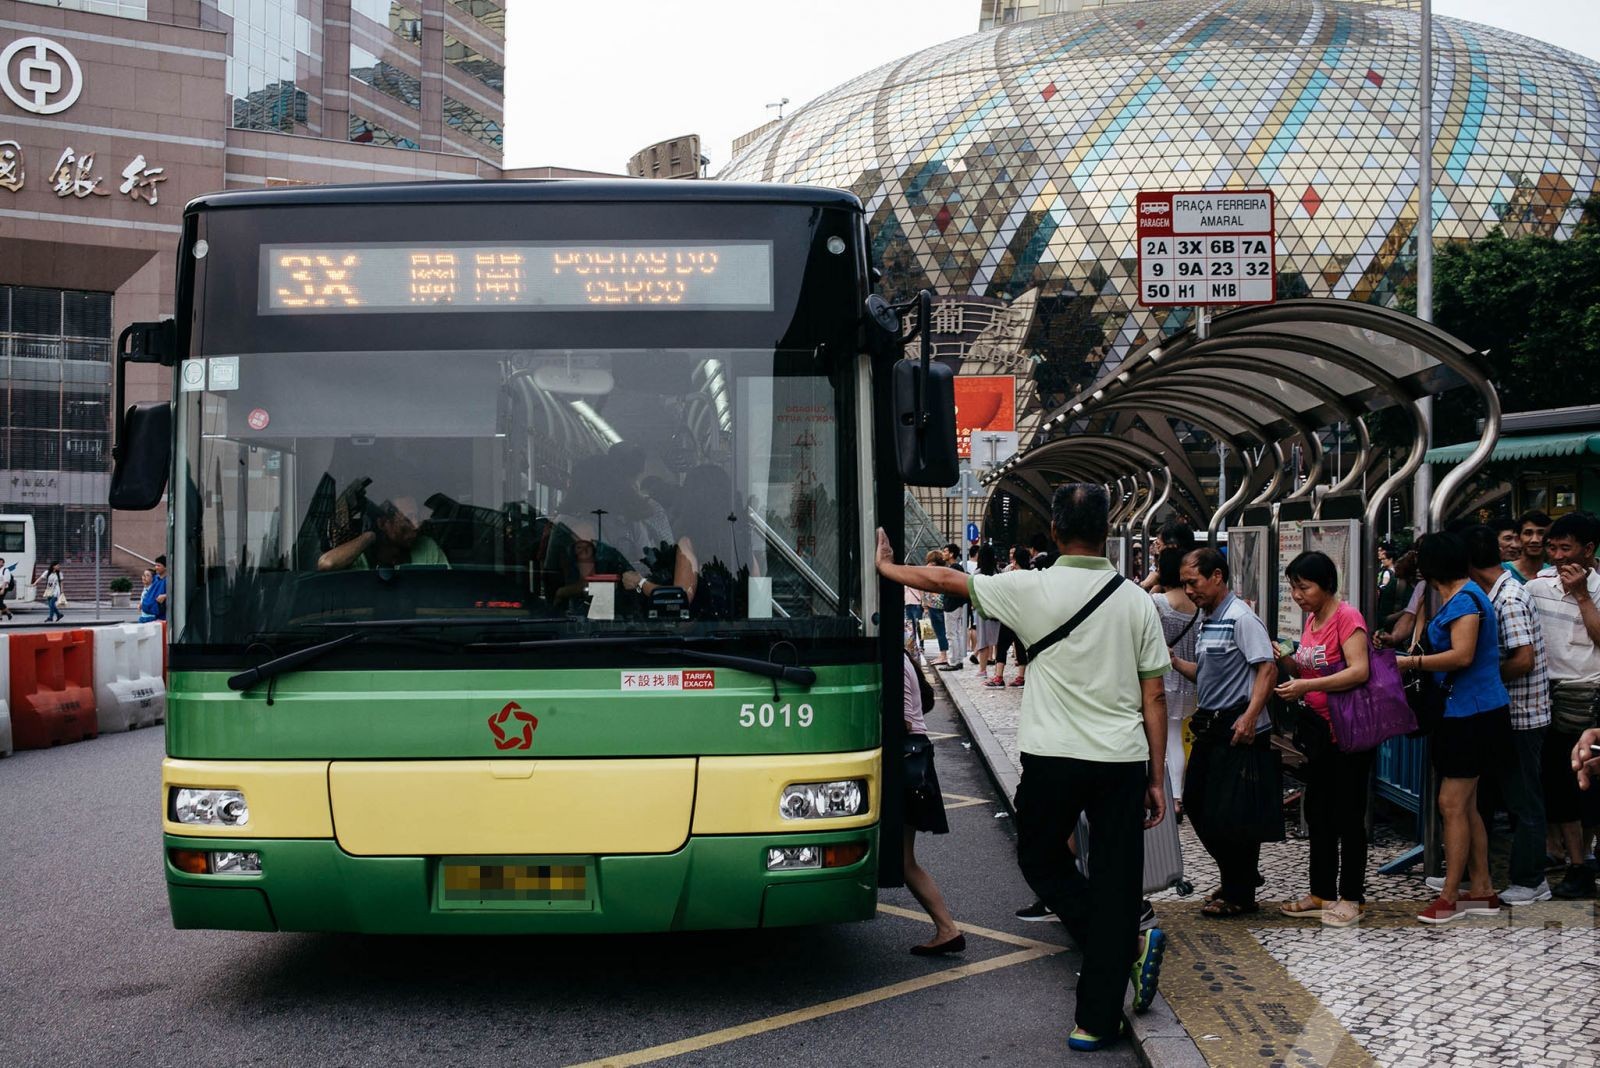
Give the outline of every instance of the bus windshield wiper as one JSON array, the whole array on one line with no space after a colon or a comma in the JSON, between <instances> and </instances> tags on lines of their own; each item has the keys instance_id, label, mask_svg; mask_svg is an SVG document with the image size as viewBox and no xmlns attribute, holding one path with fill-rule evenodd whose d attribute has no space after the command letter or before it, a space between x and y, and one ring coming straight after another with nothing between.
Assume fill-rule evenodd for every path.
<instances>
[{"instance_id":1,"label":"bus windshield wiper","mask_svg":"<svg viewBox=\"0 0 1600 1068\"><path fill-rule=\"evenodd\" d=\"M411 646L461 648L460 643L391 633L368 631L354 631L335 638L292 651L230 676L227 681L228 686L235 691L243 691L286 672L298 669L340 648L360 642L373 642Z\"/></svg>"},{"instance_id":2,"label":"bus windshield wiper","mask_svg":"<svg viewBox=\"0 0 1600 1068\"><path fill-rule=\"evenodd\" d=\"M631 648L654 655L671 655L698 662L740 670L778 681L786 681L808 688L816 682L816 672L810 667L784 664L768 659L707 651L689 647L694 644L736 641L736 637L723 635L692 636L667 634L534 639L524 641L468 643L463 649L516 649L539 650L582 649L613 647Z\"/></svg>"},{"instance_id":3,"label":"bus windshield wiper","mask_svg":"<svg viewBox=\"0 0 1600 1068\"><path fill-rule=\"evenodd\" d=\"M442 616L434 618L429 617L346 621L332 620L308 624L312 627L356 631L399 631L434 627L454 629L475 627L496 628L531 627L536 626L555 627L571 623L564 618Z\"/></svg>"}]
</instances>

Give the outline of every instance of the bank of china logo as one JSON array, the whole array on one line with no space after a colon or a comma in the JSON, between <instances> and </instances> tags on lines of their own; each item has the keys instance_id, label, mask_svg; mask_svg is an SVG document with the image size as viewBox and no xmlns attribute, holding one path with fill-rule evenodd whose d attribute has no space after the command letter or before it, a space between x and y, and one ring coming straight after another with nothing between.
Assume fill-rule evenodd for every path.
<instances>
[{"instance_id":1,"label":"bank of china logo","mask_svg":"<svg viewBox=\"0 0 1600 1068\"><path fill-rule=\"evenodd\" d=\"M0 87L11 101L24 110L42 115L55 114L66 110L76 102L83 88L83 75L76 58L62 45L41 37L26 37L14 41L0 53Z\"/></svg>"}]
</instances>

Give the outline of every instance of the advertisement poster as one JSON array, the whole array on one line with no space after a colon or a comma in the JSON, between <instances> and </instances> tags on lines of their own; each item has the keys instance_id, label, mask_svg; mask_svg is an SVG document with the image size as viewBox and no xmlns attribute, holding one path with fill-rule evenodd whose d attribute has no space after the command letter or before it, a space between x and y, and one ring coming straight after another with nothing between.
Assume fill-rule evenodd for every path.
<instances>
[{"instance_id":1,"label":"advertisement poster","mask_svg":"<svg viewBox=\"0 0 1600 1068\"><path fill-rule=\"evenodd\" d=\"M1281 579L1278 584L1277 624L1274 635L1280 640L1298 640L1303 630L1303 613L1292 599L1290 583ZM1281 521L1279 525L1278 544L1278 556L1280 576L1282 569L1305 549L1303 523L1299 521Z\"/></svg>"},{"instance_id":2,"label":"advertisement poster","mask_svg":"<svg viewBox=\"0 0 1600 1068\"><path fill-rule=\"evenodd\" d=\"M1359 610L1363 607L1359 580L1360 574L1356 523L1352 520L1306 522L1303 533L1304 549L1321 551L1333 560L1338 578L1339 592L1343 599Z\"/></svg>"},{"instance_id":3,"label":"advertisement poster","mask_svg":"<svg viewBox=\"0 0 1600 1068\"><path fill-rule=\"evenodd\" d=\"M1266 593L1266 543L1267 529L1262 527L1234 527L1228 531L1227 550L1233 592L1259 616L1263 615L1262 609Z\"/></svg>"},{"instance_id":4,"label":"advertisement poster","mask_svg":"<svg viewBox=\"0 0 1600 1068\"><path fill-rule=\"evenodd\" d=\"M957 375L954 380L958 455L963 459L970 459L972 454L972 440L974 433L985 431L1012 432L1016 430L1016 375Z\"/></svg>"}]
</instances>

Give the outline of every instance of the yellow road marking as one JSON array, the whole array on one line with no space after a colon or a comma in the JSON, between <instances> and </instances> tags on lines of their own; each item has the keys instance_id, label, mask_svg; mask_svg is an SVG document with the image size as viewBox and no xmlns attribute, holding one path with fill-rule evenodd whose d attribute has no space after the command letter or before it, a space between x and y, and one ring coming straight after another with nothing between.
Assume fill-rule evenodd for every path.
<instances>
[{"instance_id":1,"label":"yellow road marking","mask_svg":"<svg viewBox=\"0 0 1600 1068\"><path fill-rule=\"evenodd\" d=\"M944 806L945 810L950 810L979 805L993 804L989 799L971 797L947 792L944 796L947 802ZM948 803L953 798L956 803Z\"/></svg>"},{"instance_id":2,"label":"yellow road marking","mask_svg":"<svg viewBox=\"0 0 1600 1068\"><path fill-rule=\"evenodd\" d=\"M958 922L957 926L966 933L1020 947L1058 952L1063 951L1066 947L1062 945L1036 940L1010 933ZM927 915L919 910L908 909L879 902L878 909L880 913L916 920L927 921Z\"/></svg>"},{"instance_id":3,"label":"yellow road marking","mask_svg":"<svg viewBox=\"0 0 1600 1068\"><path fill-rule=\"evenodd\" d=\"M1047 949L1021 950L983 961L964 965L774 1016L674 1042L577 1065L572 1068L619 1068L650 1063L713 1047L883 1001L965 978L1037 960L1061 951L1065 947L1051 947Z\"/></svg>"},{"instance_id":4,"label":"yellow road marking","mask_svg":"<svg viewBox=\"0 0 1600 1068\"><path fill-rule=\"evenodd\" d=\"M1068 947L1033 940L1003 932L962 924L963 932L1027 948L982 961L962 965L848 996L680 1040L575 1065L570 1068L619 1068L647 1064L722 1045L912 993L972 976L980 975L1040 959L1062 952ZM913 919L927 919L923 913L880 903L877 910L886 914Z\"/></svg>"}]
</instances>

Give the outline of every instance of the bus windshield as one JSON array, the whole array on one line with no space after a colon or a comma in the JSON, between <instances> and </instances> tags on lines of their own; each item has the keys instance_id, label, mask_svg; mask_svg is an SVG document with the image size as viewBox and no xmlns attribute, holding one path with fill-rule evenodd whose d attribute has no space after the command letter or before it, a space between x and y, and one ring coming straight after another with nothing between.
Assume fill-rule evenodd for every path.
<instances>
[{"instance_id":1,"label":"bus windshield","mask_svg":"<svg viewBox=\"0 0 1600 1068\"><path fill-rule=\"evenodd\" d=\"M855 366L812 350L681 348L264 352L190 359L180 371L180 474L187 482L177 542L188 585L174 609L178 643L240 647L260 634L303 631L321 638L339 626L378 621L543 621L565 633L738 633L741 629L795 639L852 637L862 633L854 450Z\"/></svg>"}]
</instances>

